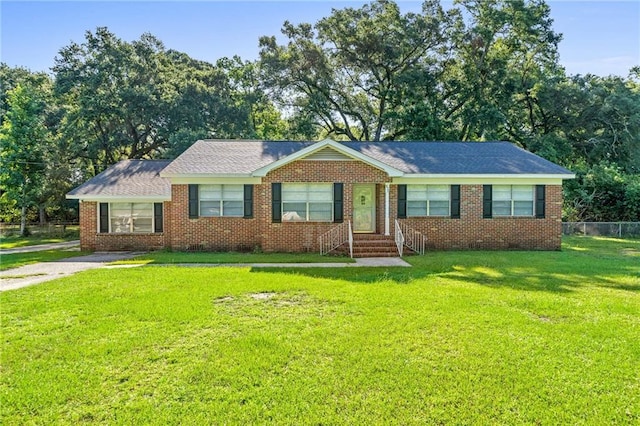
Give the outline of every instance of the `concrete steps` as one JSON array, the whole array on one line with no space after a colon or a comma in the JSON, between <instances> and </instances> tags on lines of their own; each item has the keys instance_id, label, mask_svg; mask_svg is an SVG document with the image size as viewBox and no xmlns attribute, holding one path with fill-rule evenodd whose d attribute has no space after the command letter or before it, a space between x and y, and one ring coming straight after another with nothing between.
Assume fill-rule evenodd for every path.
<instances>
[{"instance_id":1,"label":"concrete steps","mask_svg":"<svg viewBox=\"0 0 640 426\"><path fill-rule=\"evenodd\" d=\"M393 236L387 236L379 234L354 234L353 249L353 257L356 258L381 257L398 257L398 251ZM344 245L339 248L342 253L348 254L348 245Z\"/></svg>"}]
</instances>

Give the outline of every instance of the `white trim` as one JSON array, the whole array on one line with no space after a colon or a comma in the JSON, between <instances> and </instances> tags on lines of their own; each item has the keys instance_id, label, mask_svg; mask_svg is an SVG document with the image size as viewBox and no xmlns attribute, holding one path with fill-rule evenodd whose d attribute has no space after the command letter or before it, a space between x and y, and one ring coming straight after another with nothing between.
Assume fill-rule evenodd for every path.
<instances>
[{"instance_id":1,"label":"white trim","mask_svg":"<svg viewBox=\"0 0 640 426\"><path fill-rule=\"evenodd\" d=\"M390 183L384 183L385 190L384 192L385 196L384 205L385 210L384 211L385 217L384 228L385 226L384 233L386 236L390 235Z\"/></svg>"},{"instance_id":2,"label":"white trim","mask_svg":"<svg viewBox=\"0 0 640 426\"><path fill-rule=\"evenodd\" d=\"M121 202L125 203L146 202L160 202L171 201L171 195L165 196L127 196L119 195L115 196L111 195L66 195L66 199L77 199L81 202Z\"/></svg>"},{"instance_id":3,"label":"white trim","mask_svg":"<svg viewBox=\"0 0 640 426\"><path fill-rule=\"evenodd\" d=\"M281 167L294 161L302 159L326 147L330 147L343 154L356 160L360 161L386 172L389 176L394 177L404 176L403 172L368 156L329 139L324 140L316 143L263 167L256 170L252 173L252 176L259 177L263 177L273 170Z\"/></svg>"},{"instance_id":4,"label":"white trim","mask_svg":"<svg viewBox=\"0 0 640 426\"><path fill-rule=\"evenodd\" d=\"M211 175L196 174L192 175L180 175L180 177L175 177L169 178L172 185L183 184L237 184L262 184L262 179L257 177L253 177L246 175L240 175L236 177L232 175Z\"/></svg>"},{"instance_id":5,"label":"white trim","mask_svg":"<svg viewBox=\"0 0 640 426\"><path fill-rule=\"evenodd\" d=\"M218 178L228 178L242 179L244 178L249 179L253 178L251 174L243 173L167 173L161 172L161 177L173 180L182 178L185 179L192 179L203 178L207 179Z\"/></svg>"},{"instance_id":6,"label":"white trim","mask_svg":"<svg viewBox=\"0 0 640 426\"><path fill-rule=\"evenodd\" d=\"M519 175L515 174L511 175L484 175L479 174L475 175L406 175L392 180L392 184L461 184L465 185L482 184L509 184L513 182L518 182L515 184L534 184L557 185L562 185L563 180L568 179L573 179L575 175Z\"/></svg>"}]
</instances>

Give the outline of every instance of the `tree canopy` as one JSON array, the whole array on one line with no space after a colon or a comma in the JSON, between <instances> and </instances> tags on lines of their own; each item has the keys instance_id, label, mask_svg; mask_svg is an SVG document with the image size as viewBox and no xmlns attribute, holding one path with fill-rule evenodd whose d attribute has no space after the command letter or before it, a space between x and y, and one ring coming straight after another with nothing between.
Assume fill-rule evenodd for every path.
<instances>
[{"instance_id":1,"label":"tree canopy","mask_svg":"<svg viewBox=\"0 0 640 426\"><path fill-rule=\"evenodd\" d=\"M640 190L640 66L630 70L629 76L568 75L559 63L558 46L562 36L554 31L549 6L542 0L457 0L445 9L437 0L425 0L419 13L404 13L392 0L376 0L362 6L337 9L315 23L283 23L281 40L270 34L259 39L260 60L245 61L238 57L222 58L215 63L197 60L184 53L169 49L150 33L128 43L105 28L86 32L84 41L61 47L51 75L0 65L0 117L3 126L2 209L33 205L61 213L66 190L124 158L174 158L198 138L316 139L330 136L337 140L508 140L575 171L578 179L565 184L565 218L576 220L639 220ZM19 165L39 165L32 169L20 169ZM27 188L21 196L14 188Z\"/></svg>"}]
</instances>

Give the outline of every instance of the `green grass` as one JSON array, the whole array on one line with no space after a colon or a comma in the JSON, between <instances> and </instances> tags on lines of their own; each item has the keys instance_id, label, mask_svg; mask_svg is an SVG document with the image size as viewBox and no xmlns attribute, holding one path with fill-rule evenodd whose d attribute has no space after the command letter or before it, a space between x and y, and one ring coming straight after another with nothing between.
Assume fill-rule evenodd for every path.
<instances>
[{"instance_id":1,"label":"green grass","mask_svg":"<svg viewBox=\"0 0 640 426\"><path fill-rule=\"evenodd\" d=\"M0 271L15 268L26 265L41 262L48 262L67 258L80 256L87 253L76 251L54 250L47 250L45 251L41 251L24 253L6 254L0 255Z\"/></svg>"},{"instance_id":2,"label":"green grass","mask_svg":"<svg viewBox=\"0 0 640 426\"><path fill-rule=\"evenodd\" d=\"M350 263L354 262L352 258L341 256L321 256L316 253L250 253L228 252L182 252L158 251L144 254L128 260L117 261L113 264L150 264L203 263L287 263Z\"/></svg>"},{"instance_id":3,"label":"green grass","mask_svg":"<svg viewBox=\"0 0 640 426\"><path fill-rule=\"evenodd\" d=\"M93 270L52 282L0 294L2 327L0 391L0 407L3 424L248 424L259 423L296 424L639 424L640 412L640 241L582 238L565 239L563 252L443 252L408 258L415 268L336 268L289 269L144 267L118 270Z\"/></svg>"},{"instance_id":4,"label":"green grass","mask_svg":"<svg viewBox=\"0 0 640 426\"><path fill-rule=\"evenodd\" d=\"M65 232L60 231L54 232L55 235L51 235L46 233L36 234L26 237L22 237L18 235L4 235L0 236L0 249L7 249L23 247L42 244L64 242L79 239L79 231L77 226L68 226Z\"/></svg>"}]
</instances>

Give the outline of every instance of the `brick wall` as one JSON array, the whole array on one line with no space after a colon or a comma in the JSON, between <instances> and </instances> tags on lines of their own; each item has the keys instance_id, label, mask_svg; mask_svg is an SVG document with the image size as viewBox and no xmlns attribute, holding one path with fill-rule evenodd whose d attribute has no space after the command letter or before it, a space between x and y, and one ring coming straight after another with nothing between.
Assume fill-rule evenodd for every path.
<instances>
[{"instance_id":1,"label":"brick wall","mask_svg":"<svg viewBox=\"0 0 640 426\"><path fill-rule=\"evenodd\" d=\"M91 202L81 201L79 205L80 242L81 250L86 251L96 251L97 220L97 202Z\"/></svg>"},{"instance_id":2,"label":"brick wall","mask_svg":"<svg viewBox=\"0 0 640 426\"><path fill-rule=\"evenodd\" d=\"M188 185L172 185L172 200L168 215L170 227L169 247L174 250L235 251L248 251L260 246L260 236L257 216L254 214L254 218L249 219L234 217L201 217L193 219L189 219L188 202ZM260 198L258 194L258 184L254 189L254 213Z\"/></svg>"},{"instance_id":3,"label":"brick wall","mask_svg":"<svg viewBox=\"0 0 640 426\"><path fill-rule=\"evenodd\" d=\"M546 185L546 214L544 219L499 217L488 219L483 219L483 185L461 185L461 219L456 219L432 217L399 219L404 223L427 236L427 248L438 250L467 249L520 249L543 250L559 250L561 245L561 225L562 187L558 185Z\"/></svg>"},{"instance_id":4,"label":"brick wall","mask_svg":"<svg viewBox=\"0 0 640 426\"><path fill-rule=\"evenodd\" d=\"M353 183L376 183L376 233L384 233L384 183L391 179L382 171L358 161L302 161L291 163L268 173L262 184L254 185L254 217L250 219L223 217L202 217L191 220L188 215L188 185L172 185L172 201L164 203L164 234L97 234L97 202L81 202L80 207L81 245L83 250L151 249L166 247L176 250L225 250L244 251L257 249L282 252L319 251L318 237L337 225L333 223L315 223L293 222L271 223L271 184L275 182L344 183L344 221L351 220L352 196ZM546 215L545 219L525 218L482 218L482 185L461 185L461 219L431 217L399 219L428 237L428 248L437 250L456 249L526 249L559 250L561 242L561 218L562 188L558 185L546 186ZM394 219L397 214L397 185L390 185L390 233L394 233Z\"/></svg>"},{"instance_id":5,"label":"brick wall","mask_svg":"<svg viewBox=\"0 0 640 426\"><path fill-rule=\"evenodd\" d=\"M260 192L264 194L263 203L259 206L262 229L262 248L266 251L319 251L318 237L338 224L332 223L309 223L293 222L271 223L271 183L286 182L332 183L339 182L343 183L344 221L353 220L351 213L353 184L362 183L376 183L380 187L384 187L383 183L390 181L386 173L378 169L358 161L302 161L290 163L267 174L263 181ZM378 232L383 232L379 225L385 219L378 214L377 222Z\"/></svg>"},{"instance_id":6,"label":"brick wall","mask_svg":"<svg viewBox=\"0 0 640 426\"><path fill-rule=\"evenodd\" d=\"M106 234L97 233L98 219L97 214L98 202L88 202L84 201L80 203L80 240L81 250L92 251L152 250L164 249L166 243L165 240L166 233ZM165 214L164 221L164 229L167 230L168 224ZM167 203L165 203L165 213L167 208Z\"/></svg>"}]
</instances>

